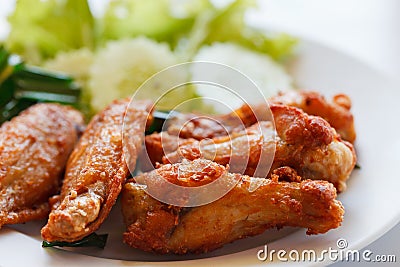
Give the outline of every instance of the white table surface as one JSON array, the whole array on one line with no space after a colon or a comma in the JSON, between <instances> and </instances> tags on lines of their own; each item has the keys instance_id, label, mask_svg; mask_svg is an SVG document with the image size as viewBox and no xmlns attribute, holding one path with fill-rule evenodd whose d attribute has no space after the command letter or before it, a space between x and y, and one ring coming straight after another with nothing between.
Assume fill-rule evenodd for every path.
<instances>
[{"instance_id":1,"label":"white table surface","mask_svg":"<svg viewBox=\"0 0 400 267\"><path fill-rule=\"evenodd\" d=\"M267 25L280 29L292 34L305 37L328 45L341 50L358 58L394 79L398 80L400 85L400 0L263 0L259 2L264 11L263 16L257 18ZM386 234L365 248L370 250L377 254L394 254L397 258L397 265L400 260L400 223L392 229L388 229ZM0 36L4 36L7 32L7 28L3 19L12 9L14 0L2 0L0 4ZM335 263L334 267L345 266L347 263ZM381 266L398 266L395 264L385 263ZM363 263L352 263L352 265L363 265ZM377 92L369 92L373 94Z\"/></svg>"}]
</instances>

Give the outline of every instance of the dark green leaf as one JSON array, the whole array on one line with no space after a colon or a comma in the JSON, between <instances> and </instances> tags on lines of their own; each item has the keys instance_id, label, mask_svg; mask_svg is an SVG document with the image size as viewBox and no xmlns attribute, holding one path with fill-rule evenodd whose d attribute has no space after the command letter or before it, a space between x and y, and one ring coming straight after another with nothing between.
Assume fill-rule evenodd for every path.
<instances>
[{"instance_id":1,"label":"dark green leaf","mask_svg":"<svg viewBox=\"0 0 400 267\"><path fill-rule=\"evenodd\" d=\"M1 75L4 69L7 65L8 64L8 60L9 54L7 50L5 50L3 46L0 46L0 78L1 76Z\"/></svg>"},{"instance_id":2,"label":"dark green leaf","mask_svg":"<svg viewBox=\"0 0 400 267\"><path fill-rule=\"evenodd\" d=\"M146 131L146 135L152 134L152 133L156 132L160 132L163 130L163 126L166 121L174 116L175 111L172 112L168 111L154 111L152 115L153 117L153 121Z\"/></svg>"},{"instance_id":3,"label":"dark green leaf","mask_svg":"<svg viewBox=\"0 0 400 267\"><path fill-rule=\"evenodd\" d=\"M27 79L40 80L44 82L51 82L67 84L71 83L73 80L71 77L64 74L52 72L50 72L41 68L33 66L25 65L24 68L17 72L19 77L22 79Z\"/></svg>"},{"instance_id":4,"label":"dark green leaf","mask_svg":"<svg viewBox=\"0 0 400 267\"><path fill-rule=\"evenodd\" d=\"M0 105L0 125L4 122L17 115L23 110L36 103L36 101L22 100L18 100L12 99L12 100L8 102L5 106L1 107Z\"/></svg>"},{"instance_id":5,"label":"dark green leaf","mask_svg":"<svg viewBox=\"0 0 400 267\"><path fill-rule=\"evenodd\" d=\"M0 124L19 114L23 110L32 105L39 102L55 102L77 106L80 101L81 89L73 80L70 76L54 72L50 72L41 68L25 65L17 55L11 54L0 45Z\"/></svg>"},{"instance_id":6,"label":"dark green leaf","mask_svg":"<svg viewBox=\"0 0 400 267\"><path fill-rule=\"evenodd\" d=\"M104 249L103 248L105 247L108 235L109 234L99 235L95 234L97 233L93 233L88 236L78 241L74 242L63 242L59 241L51 242L43 241L42 243L42 247L56 247L54 246L61 247L96 247Z\"/></svg>"}]
</instances>

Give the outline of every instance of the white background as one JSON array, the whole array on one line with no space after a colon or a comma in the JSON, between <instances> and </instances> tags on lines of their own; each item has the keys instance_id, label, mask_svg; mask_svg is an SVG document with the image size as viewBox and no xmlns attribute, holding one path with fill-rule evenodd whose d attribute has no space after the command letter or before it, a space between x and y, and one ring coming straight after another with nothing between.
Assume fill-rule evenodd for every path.
<instances>
[{"instance_id":1,"label":"white background","mask_svg":"<svg viewBox=\"0 0 400 267\"><path fill-rule=\"evenodd\" d=\"M346 52L351 55L357 57L381 71L395 78L399 79L400 73L400 1L396 0L260 0L265 15L262 19L266 24L291 33L313 39Z\"/></svg>"},{"instance_id":2,"label":"white background","mask_svg":"<svg viewBox=\"0 0 400 267\"><path fill-rule=\"evenodd\" d=\"M258 16L258 20L273 28L279 29L298 36L314 40L343 51L365 62L381 72L400 82L400 0L265 0L260 2L263 12L263 16ZM400 224L399 224L366 248L377 254L395 254L400 263ZM9 13L13 6L14 0L2 0L0 4L0 36L4 36L7 32L7 26L4 20L5 14ZM373 92L365 92L373 97L379 97L379 88ZM337 262L336 267L346 265ZM382 266L395 266L395 264L385 264ZM90 1L92 4L99 1Z\"/></svg>"}]
</instances>

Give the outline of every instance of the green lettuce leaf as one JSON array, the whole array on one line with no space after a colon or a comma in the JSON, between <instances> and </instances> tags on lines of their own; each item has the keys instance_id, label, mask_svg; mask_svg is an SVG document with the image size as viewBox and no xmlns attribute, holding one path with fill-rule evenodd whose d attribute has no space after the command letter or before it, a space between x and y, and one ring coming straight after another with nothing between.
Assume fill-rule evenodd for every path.
<instances>
[{"instance_id":1,"label":"green lettuce leaf","mask_svg":"<svg viewBox=\"0 0 400 267\"><path fill-rule=\"evenodd\" d=\"M6 42L6 47L12 52L22 55L27 62L36 64L47 58L52 57L60 51L64 51L86 47L93 48L95 39L94 32L94 20L89 8L87 1L65 0L61 1L55 0L40 1L36 0L17 0L15 11L8 19L11 26L11 30Z\"/></svg>"},{"instance_id":2,"label":"green lettuce leaf","mask_svg":"<svg viewBox=\"0 0 400 267\"><path fill-rule=\"evenodd\" d=\"M102 27L101 35L103 40L114 39L119 39L127 37L134 37L142 35L154 39L158 41L167 42L173 47L175 46L182 35L189 32L194 23L197 16L212 6L209 0L197 0L181 1L165 0L115 0L110 2L103 19L101 23Z\"/></svg>"},{"instance_id":3,"label":"green lettuce leaf","mask_svg":"<svg viewBox=\"0 0 400 267\"><path fill-rule=\"evenodd\" d=\"M198 16L194 25L188 37L188 43L186 49L189 58L195 54L201 46L218 42L232 42L240 45L252 50L268 54L274 59L278 61L282 60L291 55L295 44L297 43L296 39L286 34L273 35L269 36L262 30L253 28L247 25L245 21L245 13L249 8L256 7L256 2L253 0L236 0L221 8L214 7L210 9Z\"/></svg>"}]
</instances>

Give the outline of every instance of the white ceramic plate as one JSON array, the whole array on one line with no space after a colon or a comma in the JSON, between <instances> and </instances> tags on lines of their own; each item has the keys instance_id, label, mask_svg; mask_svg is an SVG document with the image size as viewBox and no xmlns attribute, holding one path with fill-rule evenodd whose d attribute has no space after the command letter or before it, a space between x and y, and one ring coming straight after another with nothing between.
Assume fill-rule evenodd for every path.
<instances>
[{"instance_id":1,"label":"white ceramic plate","mask_svg":"<svg viewBox=\"0 0 400 267\"><path fill-rule=\"evenodd\" d=\"M172 256L168 257L144 253L130 248L122 244L120 234L125 229L120 219L118 206L113 209L111 216L98 232L109 232L111 236L105 250L87 249L80 249L71 252L59 249L41 249L39 230L44 221L11 227L4 227L0 232L0 265L5 267L16 266L109 266L162 265L180 266L195 265L199 266L210 265L232 266L237 265L259 266L267 264L271 266L283 264L279 261L269 262L260 262L256 253L268 243L268 249L302 250L313 249L317 252L330 248L337 249L336 240L343 238L347 241L348 249L361 249L382 235L400 220L400 208L398 198L400 183L397 166L400 162L400 125L397 118L400 113L400 88L378 72L353 58L334 50L316 43L304 41L299 45L299 55L291 71L300 87L305 89L316 90L328 96L341 92L349 94L353 101L353 108L358 136L356 144L361 170L355 170L348 184L348 190L338 197L344 205L346 212L343 224L340 228L331 231L324 235L306 236L304 230L289 229L281 231L271 230L260 236L236 242L212 253L198 257L189 261L187 256L183 257ZM130 259L130 261L103 258L103 257L125 259ZM305 266L305 262L296 264Z\"/></svg>"}]
</instances>

